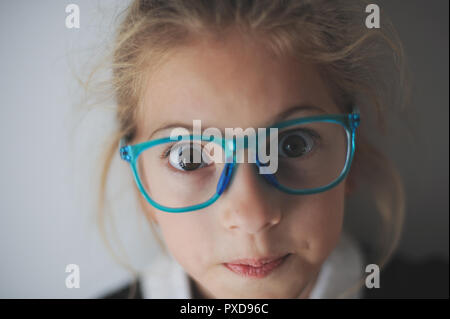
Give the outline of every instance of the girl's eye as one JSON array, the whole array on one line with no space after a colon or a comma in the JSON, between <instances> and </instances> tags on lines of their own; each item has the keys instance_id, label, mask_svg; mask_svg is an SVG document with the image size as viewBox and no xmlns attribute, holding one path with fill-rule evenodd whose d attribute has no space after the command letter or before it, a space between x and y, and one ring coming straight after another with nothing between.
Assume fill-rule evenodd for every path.
<instances>
[{"instance_id":1,"label":"girl's eye","mask_svg":"<svg viewBox=\"0 0 450 319\"><path fill-rule=\"evenodd\" d=\"M280 139L279 144L279 155L285 157L289 157L291 158L304 156L312 150L315 144L314 139L314 133L304 130L296 130L294 131L289 131L284 133Z\"/></svg>"},{"instance_id":2,"label":"girl's eye","mask_svg":"<svg viewBox=\"0 0 450 319\"><path fill-rule=\"evenodd\" d=\"M169 148L168 152L170 153L169 157L169 161L170 165L179 170L186 171L192 171L203 167L209 165L203 161L205 154L202 150L202 146L196 142L187 144L176 145L173 147Z\"/></svg>"}]
</instances>

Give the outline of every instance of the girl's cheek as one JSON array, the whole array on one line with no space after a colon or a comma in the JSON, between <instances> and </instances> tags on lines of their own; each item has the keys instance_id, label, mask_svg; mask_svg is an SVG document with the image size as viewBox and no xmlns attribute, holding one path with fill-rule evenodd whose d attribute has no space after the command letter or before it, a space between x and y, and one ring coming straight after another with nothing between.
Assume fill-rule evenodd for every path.
<instances>
[{"instance_id":1,"label":"girl's cheek","mask_svg":"<svg viewBox=\"0 0 450 319\"><path fill-rule=\"evenodd\" d=\"M290 209L289 220L287 220L288 230L285 232L290 234L299 255L313 264L321 264L337 245L342 228L344 209L344 187L338 186L326 192L299 198Z\"/></svg>"},{"instance_id":2,"label":"girl's cheek","mask_svg":"<svg viewBox=\"0 0 450 319\"><path fill-rule=\"evenodd\" d=\"M197 272L212 259L211 253L214 251L213 246L215 241L212 235L208 230L213 228L208 226L209 219L206 214L199 215L194 213L188 213L183 215L179 214L163 214L157 215L158 224L160 225L165 242L174 258L184 267L190 272Z\"/></svg>"}]
</instances>

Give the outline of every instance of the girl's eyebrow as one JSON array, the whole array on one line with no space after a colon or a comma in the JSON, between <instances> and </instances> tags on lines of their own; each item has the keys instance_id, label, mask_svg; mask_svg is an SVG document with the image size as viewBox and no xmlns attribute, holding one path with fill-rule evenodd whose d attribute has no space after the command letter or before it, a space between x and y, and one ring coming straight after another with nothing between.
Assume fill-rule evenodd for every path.
<instances>
[{"instance_id":1,"label":"girl's eyebrow","mask_svg":"<svg viewBox=\"0 0 450 319\"><path fill-rule=\"evenodd\" d=\"M311 111L327 114L327 112L323 108L313 105L304 104L306 105L296 105L280 113L263 127L268 127L277 123L281 121L298 112ZM178 128L184 128L192 132L192 124L188 124L180 122L173 122L175 123L170 123L162 126L153 131L147 138L147 140L151 140L155 134L161 131ZM211 126L206 125L205 127L202 122L202 127L206 128Z\"/></svg>"},{"instance_id":2,"label":"girl's eyebrow","mask_svg":"<svg viewBox=\"0 0 450 319\"><path fill-rule=\"evenodd\" d=\"M147 138L147 140L151 140L155 134L161 131L178 128L184 128L190 131L192 131L192 125L179 122L175 122L170 124L164 125L158 128L151 133Z\"/></svg>"},{"instance_id":3,"label":"girl's eyebrow","mask_svg":"<svg viewBox=\"0 0 450 319\"><path fill-rule=\"evenodd\" d=\"M329 112L327 112L322 108L318 106L307 104L303 104L301 105L296 105L291 107L275 116L274 120L273 118L269 123L267 123L266 127L268 127L275 124L280 122L285 119L298 112L311 111L318 112L323 114L327 114Z\"/></svg>"}]
</instances>

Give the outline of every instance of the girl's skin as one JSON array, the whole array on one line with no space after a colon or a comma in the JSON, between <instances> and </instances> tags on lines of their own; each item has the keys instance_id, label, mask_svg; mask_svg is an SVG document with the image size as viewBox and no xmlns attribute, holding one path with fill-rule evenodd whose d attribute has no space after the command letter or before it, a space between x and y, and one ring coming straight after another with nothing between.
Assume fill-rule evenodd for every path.
<instances>
[{"instance_id":1,"label":"girl's skin","mask_svg":"<svg viewBox=\"0 0 450 319\"><path fill-rule=\"evenodd\" d=\"M163 212L156 209L139 196L144 211L159 225L170 252L195 282L194 290L205 298L307 298L314 285L321 265L337 244L341 231L344 209L345 196L348 191L347 179L332 189L318 194L303 196L285 194L269 185L257 174L253 164L243 163L238 166L231 184L215 203L202 210L178 214ZM226 127L257 128L281 120L280 114L285 114L287 119L325 113L343 113L336 105L328 88L313 66L297 61L290 57L276 58L257 43L245 41L235 33L219 41L200 41L175 51L166 62L153 74L145 94L145 109L138 124L138 133L132 143L144 142L158 128L173 123L183 123L191 127L193 119L202 119L202 128L215 127L222 129ZM284 255L291 254L282 265L263 278L242 277L226 268L223 264L237 259ZM298 105L316 106L319 110L285 112ZM151 139L170 135L170 129L155 133Z\"/></svg>"}]
</instances>

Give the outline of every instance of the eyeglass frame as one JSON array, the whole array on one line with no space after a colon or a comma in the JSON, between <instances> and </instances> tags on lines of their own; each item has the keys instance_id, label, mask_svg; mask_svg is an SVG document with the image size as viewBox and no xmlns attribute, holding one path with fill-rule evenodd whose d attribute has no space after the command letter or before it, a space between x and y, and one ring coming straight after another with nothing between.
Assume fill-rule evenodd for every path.
<instances>
[{"instance_id":1,"label":"eyeglass frame","mask_svg":"<svg viewBox=\"0 0 450 319\"><path fill-rule=\"evenodd\" d=\"M214 142L225 148L225 152L234 152L236 149L236 141L233 139L228 139L216 136L190 135L180 136L175 140L170 137L159 138L132 145L127 145L126 137L121 138L119 144L119 152L121 159L126 161L130 164L136 184L140 192L151 205L160 210L170 213L178 213L189 212L202 209L214 203L226 189L234 172L234 167L236 163L234 155L233 161L225 164L218 183L215 194L206 201L202 203L189 206L176 208L164 206L154 201L148 194L143 186L136 166L136 162L140 154L147 149L165 143L189 139L189 140L198 139L204 141ZM308 195L323 192L332 188L341 182L347 175L350 169L356 147L355 142L356 130L360 124L360 114L358 108L354 106L351 113L341 114L329 114L298 118L284 121L269 127L281 129L289 126L319 122L335 123L343 126L346 132L347 138L347 149L346 162L338 178L327 185L310 189L292 189L279 184L273 174L260 174L273 186L285 193L296 195ZM262 164L256 159L256 164L259 168Z\"/></svg>"}]
</instances>

